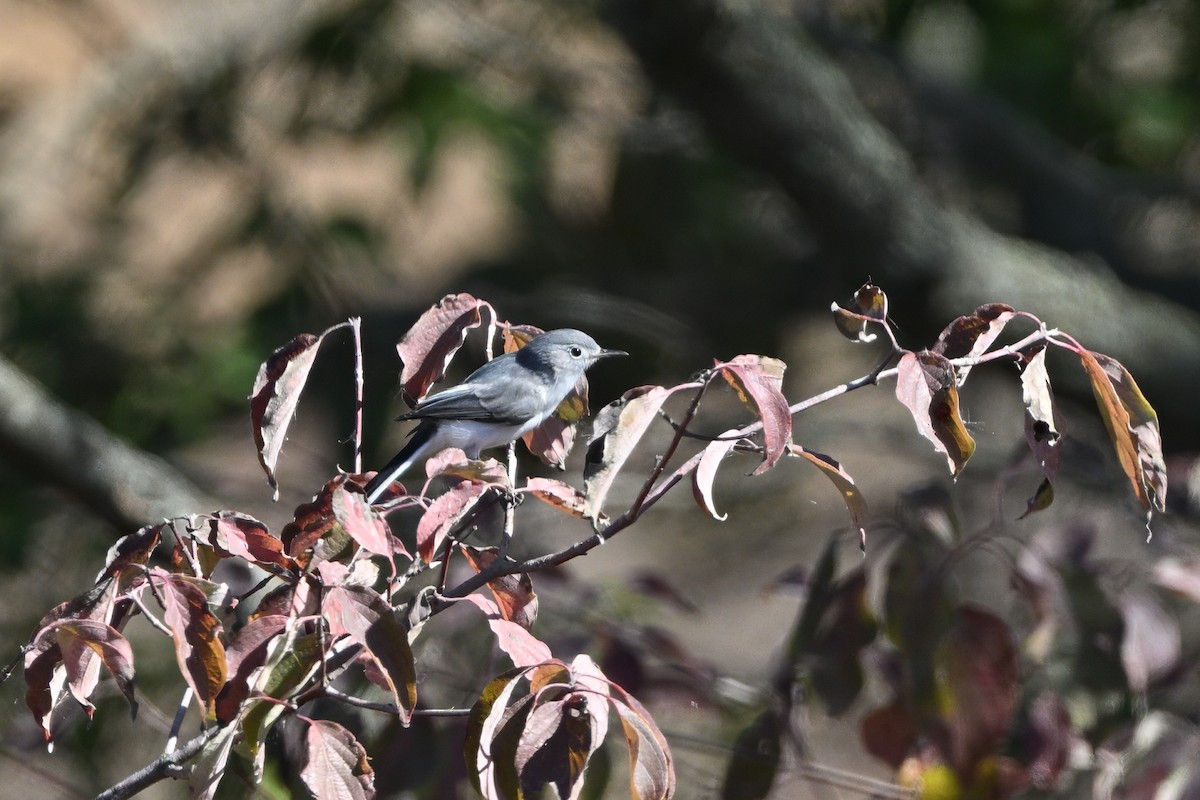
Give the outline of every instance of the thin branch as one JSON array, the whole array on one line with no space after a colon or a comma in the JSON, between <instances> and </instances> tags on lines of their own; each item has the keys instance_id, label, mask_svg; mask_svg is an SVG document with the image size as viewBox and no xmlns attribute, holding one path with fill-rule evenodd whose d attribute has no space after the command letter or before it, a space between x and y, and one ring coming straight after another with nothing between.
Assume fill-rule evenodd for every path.
<instances>
[{"instance_id":1,"label":"thin branch","mask_svg":"<svg viewBox=\"0 0 1200 800\"><path fill-rule=\"evenodd\" d=\"M137 794L152 785L168 777L173 777L182 765L199 754L207 742L214 737L222 728L213 725L177 750L164 754L143 768L96 796L95 800L124 800Z\"/></svg>"},{"instance_id":2,"label":"thin branch","mask_svg":"<svg viewBox=\"0 0 1200 800\"><path fill-rule=\"evenodd\" d=\"M683 433L694 419L711 377L711 372L701 382L679 428L676 429L675 434L665 452L657 460L654 467L630 508L629 514L634 518L638 516L654 486L674 454L683 438Z\"/></svg>"},{"instance_id":3,"label":"thin branch","mask_svg":"<svg viewBox=\"0 0 1200 800\"><path fill-rule=\"evenodd\" d=\"M364 406L364 377L363 356L361 334L361 317L351 317L349 322L353 335L355 359L355 370L354 374L356 391L355 400L355 419L353 468L355 473L362 473L363 414Z\"/></svg>"},{"instance_id":4,"label":"thin branch","mask_svg":"<svg viewBox=\"0 0 1200 800\"><path fill-rule=\"evenodd\" d=\"M190 685L185 688L176 712L164 750L164 752L168 754L175 750L178 740L178 736L185 718L193 696L193 690Z\"/></svg>"}]
</instances>

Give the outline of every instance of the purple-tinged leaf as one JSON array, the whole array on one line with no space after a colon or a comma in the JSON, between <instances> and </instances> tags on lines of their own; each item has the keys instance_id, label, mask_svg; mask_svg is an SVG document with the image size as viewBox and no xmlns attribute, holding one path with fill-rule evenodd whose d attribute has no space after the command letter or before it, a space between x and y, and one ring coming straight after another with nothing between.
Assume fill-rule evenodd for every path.
<instances>
[{"instance_id":1,"label":"purple-tinged leaf","mask_svg":"<svg viewBox=\"0 0 1200 800\"><path fill-rule=\"evenodd\" d=\"M759 475L772 468L785 453L791 439L792 419L787 401L782 392L782 380L787 365L777 359L755 355L740 355L718 366L726 380L733 386L742 402L759 416L763 425L764 447L764 460L752 474Z\"/></svg>"},{"instance_id":2,"label":"purple-tinged leaf","mask_svg":"<svg viewBox=\"0 0 1200 800\"><path fill-rule=\"evenodd\" d=\"M278 486L275 469L289 427L324 335L317 336L305 332L275 351L260 367L250 398L251 423L259 460L277 500Z\"/></svg>"},{"instance_id":3,"label":"purple-tinged leaf","mask_svg":"<svg viewBox=\"0 0 1200 800\"><path fill-rule=\"evenodd\" d=\"M1018 656L1008 624L989 611L964 605L956 610L954 622L942 641L935 657L936 668L945 684L939 698L939 710L945 727L944 740L936 742L958 775L971 775L980 760L992 753L1008 734L1015 718L1018 698Z\"/></svg>"},{"instance_id":4,"label":"purple-tinged leaf","mask_svg":"<svg viewBox=\"0 0 1200 800\"><path fill-rule=\"evenodd\" d=\"M698 504L716 520L725 521L729 515L717 513L712 496L713 484L720 465L729 452L737 445L738 440L733 438L734 430L725 431L717 440L707 444L697 467L693 474L693 494Z\"/></svg>"},{"instance_id":5,"label":"purple-tinged leaf","mask_svg":"<svg viewBox=\"0 0 1200 800\"><path fill-rule=\"evenodd\" d=\"M485 687L472 709L468 719L464 748L468 776L476 790L487 800L507 800L521 796L514 760L518 737L510 732L503 736L508 723L520 723L529 712L533 697L527 694L512 703L512 699L527 672L527 668L517 668L494 679Z\"/></svg>"},{"instance_id":6,"label":"purple-tinged leaf","mask_svg":"<svg viewBox=\"0 0 1200 800\"><path fill-rule=\"evenodd\" d=\"M232 511L219 511L213 515L210 522L211 532L209 543L220 553L225 553L264 567L294 568L294 564L283 554L283 542L271 534L265 524L250 516Z\"/></svg>"},{"instance_id":7,"label":"purple-tinged leaf","mask_svg":"<svg viewBox=\"0 0 1200 800\"><path fill-rule=\"evenodd\" d=\"M620 398L607 406L598 414L585 468L585 511L588 518L596 520L618 473L673 390L658 386L643 386L628 391Z\"/></svg>"},{"instance_id":8,"label":"purple-tinged leaf","mask_svg":"<svg viewBox=\"0 0 1200 800\"><path fill-rule=\"evenodd\" d=\"M369 800L375 797L374 774L368 760L366 750L346 728L335 722L301 717L307 724L305 763L300 772L300 777L313 796L319 800Z\"/></svg>"},{"instance_id":9,"label":"purple-tinged leaf","mask_svg":"<svg viewBox=\"0 0 1200 800\"><path fill-rule=\"evenodd\" d=\"M919 432L934 445L935 449L946 456L950 470L956 478L973 453L975 444L965 427L960 416L958 395L953 367L945 357L928 351L918 353L906 352L899 363L896 392L897 399L910 410Z\"/></svg>"},{"instance_id":10,"label":"purple-tinged leaf","mask_svg":"<svg viewBox=\"0 0 1200 800\"><path fill-rule=\"evenodd\" d=\"M331 510L336 521L349 536L369 553L391 558L394 550L393 542L395 541L383 516L374 510L361 493L350 491L344 485L334 488L331 498Z\"/></svg>"},{"instance_id":11,"label":"purple-tinged leaf","mask_svg":"<svg viewBox=\"0 0 1200 800\"><path fill-rule=\"evenodd\" d=\"M417 530L417 544L418 556L426 563L432 563L444 540L467 515L473 512L483 497L490 490L488 485L470 481L465 481L456 485L435 499L419 520Z\"/></svg>"},{"instance_id":12,"label":"purple-tinged leaf","mask_svg":"<svg viewBox=\"0 0 1200 800\"><path fill-rule=\"evenodd\" d=\"M997 303L979 306L973 314L959 317L950 323L941 333L931 350L950 359L965 358L976 358L987 351L1015 314L1015 310L1010 306ZM957 382L960 387L966 381L971 365L962 365L956 372Z\"/></svg>"},{"instance_id":13,"label":"purple-tinged leaf","mask_svg":"<svg viewBox=\"0 0 1200 800\"><path fill-rule=\"evenodd\" d=\"M451 359L464 343L468 331L479 326L482 320L481 309L491 307L466 293L446 296L422 315L397 345L397 351L403 362L401 377L404 399L411 406L425 396L431 385L442 378Z\"/></svg>"},{"instance_id":14,"label":"purple-tinged leaf","mask_svg":"<svg viewBox=\"0 0 1200 800\"><path fill-rule=\"evenodd\" d=\"M819 469L833 482L844 502L850 515L852 523L860 535L860 547L865 553L866 545L866 525L868 510L866 502L851 476L844 470L838 461L826 455L812 451L793 444L789 449L790 454L804 458Z\"/></svg>"},{"instance_id":15,"label":"purple-tinged leaf","mask_svg":"<svg viewBox=\"0 0 1200 800\"><path fill-rule=\"evenodd\" d=\"M249 694L251 674L265 663L270 642L284 632L289 618L284 615L266 615L252 619L233 636L226 651L228 679L216 699L216 716L219 724L227 724L235 718L243 702Z\"/></svg>"},{"instance_id":16,"label":"purple-tinged leaf","mask_svg":"<svg viewBox=\"0 0 1200 800\"><path fill-rule=\"evenodd\" d=\"M524 627L503 617L499 607L494 601L479 594L472 594L463 599L480 609L487 618L489 626L496 638L498 647L507 654L517 667L530 667L552 659L552 653L547 645L535 637Z\"/></svg>"},{"instance_id":17,"label":"purple-tinged leaf","mask_svg":"<svg viewBox=\"0 0 1200 800\"><path fill-rule=\"evenodd\" d=\"M1116 603L1124 623L1124 633L1121 644L1120 655L1130 689L1144 695L1152 682L1170 672L1179 662L1181 655L1181 633L1177 622L1151 595L1135 591L1126 591L1117 596Z\"/></svg>"},{"instance_id":18,"label":"purple-tinged leaf","mask_svg":"<svg viewBox=\"0 0 1200 800\"><path fill-rule=\"evenodd\" d=\"M583 788L583 779L588 760L594 748L591 736L589 698L582 694L571 694L561 700L554 700L536 705L530 713L523 726L514 759L523 794L532 797L541 796L545 786L551 786L555 796L567 800L576 800ZM597 705L607 705L603 700L598 700Z\"/></svg>"},{"instance_id":19,"label":"purple-tinged leaf","mask_svg":"<svg viewBox=\"0 0 1200 800\"><path fill-rule=\"evenodd\" d=\"M1194 603L1200 604L1200 557L1193 557L1185 559L1170 557L1158 560L1154 565L1153 572L1153 579L1156 584L1177 594Z\"/></svg>"},{"instance_id":20,"label":"purple-tinged leaf","mask_svg":"<svg viewBox=\"0 0 1200 800\"><path fill-rule=\"evenodd\" d=\"M134 681L133 652L129 643L121 633L105 623L94 620L74 619L56 623L53 627L66 671L68 687L76 701L91 711L89 699L98 682L99 663L103 663L112 675L117 686L130 705L132 714L136 717L137 705L133 687Z\"/></svg>"},{"instance_id":21,"label":"purple-tinged leaf","mask_svg":"<svg viewBox=\"0 0 1200 800\"><path fill-rule=\"evenodd\" d=\"M417 699L415 666L406 628L397 618L387 601L375 590L359 586L336 586L326 589L323 605L323 614L329 622L331 636L336 638L345 635L365 648L368 656L380 670L403 724L408 725Z\"/></svg>"}]
</instances>

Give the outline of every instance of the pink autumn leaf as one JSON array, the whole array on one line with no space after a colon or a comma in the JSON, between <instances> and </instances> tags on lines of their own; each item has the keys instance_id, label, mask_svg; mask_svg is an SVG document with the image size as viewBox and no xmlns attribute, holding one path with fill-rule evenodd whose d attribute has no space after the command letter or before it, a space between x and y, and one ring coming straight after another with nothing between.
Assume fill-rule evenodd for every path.
<instances>
[{"instance_id":1,"label":"pink autumn leaf","mask_svg":"<svg viewBox=\"0 0 1200 800\"><path fill-rule=\"evenodd\" d=\"M374 774L363 745L344 727L336 722L299 717L309 724L305 742L305 762L300 772L301 779L315 798L337 800L368 800L375 797Z\"/></svg>"},{"instance_id":2,"label":"pink autumn leaf","mask_svg":"<svg viewBox=\"0 0 1200 800\"><path fill-rule=\"evenodd\" d=\"M522 626L503 618L499 608L494 601L480 594L472 594L463 599L478 608L487 616L489 626L496 638L498 647L508 655L516 667L527 667L539 664L552 658L552 653L547 645L533 636Z\"/></svg>"},{"instance_id":3,"label":"pink autumn leaf","mask_svg":"<svg viewBox=\"0 0 1200 800\"><path fill-rule=\"evenodd\" d=\"M733 386L744 405L756 412L762 421L765 453L763 461L752 474L759 475L773 467L784 454L791 439L792 419L787 401L782 392L782 379L786 366L781 360L755 355L740 355L718 366L726 380Z\"/></svg>"},{"instance_id":4,"label":"pink autumn leaf","mask_svg":"<svg viewBox=\"0 0 1200 800\"><path fill-rule=\"evenodd\" d=\"M397 351L403 362L401 380L405 401L412 405L425 396L431 385L442 378L451 359L464 343L468 331L480 325L482 319L481 310L491 306L465 293L446 296L422 315L397 345Z\"/></svg>"}]
</instances>

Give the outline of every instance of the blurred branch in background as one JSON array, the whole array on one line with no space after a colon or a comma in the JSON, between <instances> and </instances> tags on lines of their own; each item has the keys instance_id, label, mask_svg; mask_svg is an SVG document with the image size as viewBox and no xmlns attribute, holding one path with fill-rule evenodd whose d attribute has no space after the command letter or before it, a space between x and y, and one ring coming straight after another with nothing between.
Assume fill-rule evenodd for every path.
<instances>
[{"instance_id":1,"label":"blurred branch in background","mask_svg":"<svg viewBox=\"0 0 1200 800\"><path fill-rule=\"evenodd\" d=\"M0 359L0 440L0 449L9 465L25 482L50 482L68 492L124 534L153 522L217 506L185 477L161 459L129 446L91 419L65 407L4 359Z\"/></svg>"},{"instance_id":2,"label":"blurred branch in background","mask_svg":"<svg viewBox=\"0 0 1200 800\"><path fill-rule=\"evenodd\" d=\"M1200 374L1200 317L1193 311L1151 294L1133 292L1095 258L1080 258L1036 242L996 233L966 211L944 207L923 184L909 154L866 110L844 73L805 33L795 18L717 0L612 0L601 5L605 15L626 38L656 82L698 114L712 137L735 157L776 180L805 215L826 252L841 270L863 269L891 285L929 292L934 316L954 315L988 299L1000 298L1078 332L1080 340L1143 365L1144 382L1161 400L1160 409L1176 423L1190 419L1188 398L1166 390L1183 374Z\"/></svg>"}]
</instances>

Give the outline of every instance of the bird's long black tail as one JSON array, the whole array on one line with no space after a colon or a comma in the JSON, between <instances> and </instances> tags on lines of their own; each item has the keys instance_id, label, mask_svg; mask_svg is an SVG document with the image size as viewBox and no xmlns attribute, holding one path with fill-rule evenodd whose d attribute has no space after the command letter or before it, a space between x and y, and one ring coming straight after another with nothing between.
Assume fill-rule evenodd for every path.
<instances>
[{"instance_id":1,"label":"bird's long black tail","mask_svg":"<svg viewBox=\"0 0 1200 800\"><path fill-rule=\"evenodd\" d=\"M428 422L417 427L413 432L409 441L365 487L368 502L373 504L384 491L418 459L422 456L434 433L436 427Z\"/></svg>"}]
</instances>

